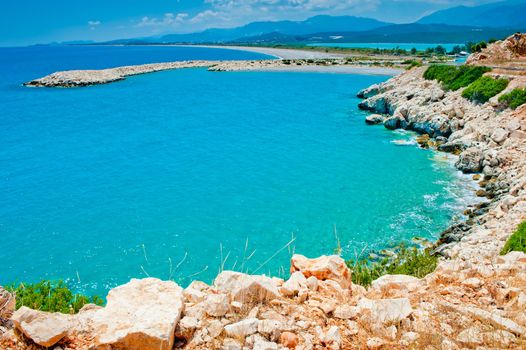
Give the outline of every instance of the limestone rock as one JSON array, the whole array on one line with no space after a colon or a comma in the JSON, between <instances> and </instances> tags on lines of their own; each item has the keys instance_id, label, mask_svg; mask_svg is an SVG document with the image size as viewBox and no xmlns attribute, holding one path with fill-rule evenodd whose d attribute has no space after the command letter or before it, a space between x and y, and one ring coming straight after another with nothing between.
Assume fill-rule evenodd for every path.
<instances>
[{"instance_id":1,"label":"limestone rock","mask_svg":"<svg viewBox=\"0 0 526 350\"><path fill-rule=\"evenodd\" d=\"M461 153L458 160L455 165L457 168L465 173L476 173L482 171L483 152L478 148L474 147L470 147Z\"/></svg>"},{"instance_id":2,"label":"limestone rock","mask_svg":"<svg viewBox=\"0 0 526 350\"><path fill-rule=\"evenodd\" d=\"M373 125L380 124L384 123L384 122L386 118L383 116L379 114L373 114L368 116L367 116L365 120L366 124Z\"/></svg>"},{"instance_id":3,"label":"limestone rock","mask_svg":"<svg viewBox=\"0 0 526 350\"><path fill-rule=\"evenodd\" d=\"M107 345L117 348L124 348L128 350L171 350L173 345L175 329L180 319L183 308L183 289L173 282L166 282L153 278L140 279L133 279L128 283L113 289L108 294L106 307L98 311L94 316L94 333L100 345Z\"/></svg>"},{"instance_id":4,"label":"limestone rock","mask_svg":"<svg viewBox=\"0 0 526 350\"><path fill-rule=\"evenodd\" d=\"M509 134L508 131L502 128L497 128L492 134L491 136L492 140L499 144L500 144L506 140Z\"/></svg>"},{"instance_id":5,"label":"limestone rock","mask_svg":"<svg viewBox=\"0 0 526 350\"><path fill-rule=\"evenodd\" d=\"M407 298L385 299L374 300L363 298L358 303L357 307L362 312L367 313L369 317L376 322L384 324L394 324L403 320L409 316L413 311L410 303Z\"/></svg>"},{"instance_id":6,"label":"limestone rock","mask_svg":"<svg viewBox=\"0 0 526 350\"><path fill-rule=\"evenodd\" d=\"M268 301L279 298L280 294L277 286L273 279L265 276L259 276L249 275L237 272L229 271L224 271L216 277L214 284L215 287L222 291L229 292L231 295L233 300L244 303Z\"/></svg>"},{"instance_id":7,"label":"limestone rock","mask_svg":"<svg viewBox=\"0 0 526 350\"><path fill-rule=\"evenodd\" d=\"M295 254L291 260L291 273L298 271L302 272L303 275L308 278L312 276L316 277L319 280L332 280L338 282L342 288L347 289L351 287L351 272L342 258L338 256L324 256L314 259L309 259L304 256Z\"/></svg>"},{"instance_id":8,"label":"limestone rock","mask_svg":"<svg viewBox=\"0 0 526 350\"><path fill-rule=\"evenodd\" d=\"M227 336L239 339L244 338L257 332L258 328L259 320L255 318L248 318L233 324L226 325L224 329Z\"/></svg>"},{"instance_id":9,"label":"limestone rock","mask_svg":"<svg viewBox=\"0 0 526 350\"><path fill-rule=\"evenodd\" d=\"M27 337L39 345L47 347L50 347L54 345L67 335L68 330L70 326L70 316L59 313L49 313L33 310L26 307L22 307L14 313L11 319L17 329L23 333Z\"/></svg>"},{"instance_id":10,"label":"limestone rock","mask_svg":"<svg viewBox=\"0 0 526 350\"><path fill-rule=\"evenodd\" d=\"M280 289L282 294L286 296L292 296L297 295L302 288L307 288L307 280L302 273L297 271L291 274L290 278L285 282L283 284Z\"/></svg>"},{"instance_id":11,"label":"limestone rock","mask_svg":"<svg viewBox=\"0 0 526 350\"><path fill-rule=\"evenodd\" d=\"M205 311L208 315L215 317L219 317L224 316L228 312L230 307L228 297L223 294L209 294L204 301Z\"/></svg>"},{"instance_id":12,"label":"limestone rock","mask_svg":"<svg viewBox=\"0 0 526 350\"><path fill-rule=\"evenodd\" d=\"M371 290L388 295L395 294L399 292L411 292L419 288L421 284L421 280L415 277L406 275L384 275L372 282L371 286Z\"/></svg>"},{"instance_id":13,"label":"limestone rock","mask_svg":"<svg viewBox=\"0 0 526 350\"><path fill-rule=\"evenodd\" d=\"M11 317L15 310L16 302L15 296L4 289L0 286L0 319L8 319Z\"/></svg>"},{"instance_id":14,"label":"limestone rock","mask_svg":"<svg viewBox=\"0 0 526 350\"><path fill-rule=\"evenodd\" d=\"M297 335L291 332L283 332L280 336L279 340L280 344L287 348L291 349L295 349L299 342L299 339Z\"/></svg>"}]
</instances>

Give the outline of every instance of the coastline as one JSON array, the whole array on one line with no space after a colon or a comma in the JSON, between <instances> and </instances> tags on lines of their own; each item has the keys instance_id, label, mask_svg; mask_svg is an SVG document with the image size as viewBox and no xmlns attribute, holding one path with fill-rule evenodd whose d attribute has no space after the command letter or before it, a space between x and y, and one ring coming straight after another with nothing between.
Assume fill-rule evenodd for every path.
<instances>
[{"instance_id":1,"label":"coastline","mask_svg":"<svg viewBox=\"0 0 526 350\"><path fill-rule=\"evenodd\" d=\"M483 183L485 204L468 210L468 221L452 226L442 233L435 250L443 256L434 272L421 279L404 275L386 275L379 278L367 289L351 283L351 272L339 256L310 259L294 254L291 263L291 277L287 280L222 271L211 286L195 281L184 291L174 283L152 279L134 280L111 291L105 308L91 307L74 316L56 316L21 309L13 317L16 327L31 339L32 329L26 325L37 319L46 325L57 319L66 324L53 339L53 345L67 335L75 345L82 344L108 346L133 343L143 349L171 349L174 343L187 349L229 348L279 349L279 345L300 349L320 347L335 349L425 348L434 347L445 349L474 348L524 348L526 329L526 253L512 252L501 257L500 250L517 225L526 218L526 105L514 111L499 111L492 103L476 105L462 98L460 92L444 91L438 82L422 79L424 68L417 68L360 92L362 109L382 114L382 123L389 129L406 129L430 136L419 141L421 146L459 152L455 167ZM150 318L141 321L122 314L137 314L137 310L155 315L153 328ZM144 335L148 342L137 339L137 334Z\"/></svg>"}]
</instances>

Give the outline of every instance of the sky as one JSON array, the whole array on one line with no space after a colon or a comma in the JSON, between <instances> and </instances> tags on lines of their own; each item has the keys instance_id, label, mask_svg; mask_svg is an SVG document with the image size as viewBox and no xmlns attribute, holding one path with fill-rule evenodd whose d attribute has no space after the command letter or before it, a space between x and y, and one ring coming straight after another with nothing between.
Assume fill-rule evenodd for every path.
<instances>
[{"instance_id":1,"label":"sky","mask_svg":"<svg viewBox=\"0 0 526 350\"><path fill-rule=\"evenodd\" d=\"M234 27L255 21L278 20L302 20L312 16L324 14L333 15L350 15L368 17L395 23L409 23L437 10L460 5L476 5L496 1L494 0L0 0L0 46L20 46L41 43L60 42L78 40L91 40L100 41L116 39L152 36L170 33L186 33L200 31L209 28L221 28Z\"/></svg>"}]
</instances>

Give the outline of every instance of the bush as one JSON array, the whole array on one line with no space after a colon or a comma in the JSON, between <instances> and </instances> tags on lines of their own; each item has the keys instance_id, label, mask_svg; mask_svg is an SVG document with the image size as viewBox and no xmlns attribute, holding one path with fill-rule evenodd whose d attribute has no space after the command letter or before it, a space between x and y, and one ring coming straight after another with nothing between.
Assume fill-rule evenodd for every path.
<instances>
[{"instance_id":1,"label":"bush","mask_svg":"<svg viewBox=\"0 0 526 350\"><path fill-rule=\"evenodd\" d=\"M80 294L74 294L66 284L62 281L43 281L33 284L29 284L21 283L18 285L13 284L5 287L8 291L16 294L16 309L25 306L37 310L49 312L59 312L69 314L76 313L85 305L91 303L98 305L103 305L103 300L97 296L90 297Z\"/></svg>"},{"instance_id":2,"label":"bush","mask_svg":"<svg viewBox=\"0 0 526 350\"><path fill-rule=\"evenodd\" d=\"M480 66L474 67L466 66L437 65L433 65L428 68L424 74L424 78L427 80L436 80L442 83L443 87L447 90L457 90L460 88L465 87L476 81L478 79L483 76L484 73L491 71L491 68Z\"/></svg>"},{"instance_id":3,"label":"bush","mask_svg":"<svg viewBox=\"0 0 526 350\"><path fill-rule=\"evenodd\" d=\"M513 109L515 109L520 106L526 103L526 88L522 89L520 89L516 88L510 92L499 97L499 102L500 102Z\"/></svg>"},{"instance_id":4,"label":"bush","mask_svg":"<svg viewBox=\"0 0 526 350\"><path fill-rule=\"evenodd\" d=\"M431 254L429 250L420 250L416 248L408 248L401 246L398 250L395 258L385 258L376 262L372 262L366 259L358 261L348 260L347 264L352 271L352 277L353 283L368 287L375 279L387 274L402 274L409 275L421 278L434 271L438 262L438 257Z\"/></svg>"},{"instance_id":5,"label":"bush","mask_svg":"<svg viewBox=\"0 0 526 350\"><path fill-rule=\"evenodd\" d=\"M485 103L492 97L503 91L507 86L509 82L507 79L495 79L491 77L484 76L478 79L467 87L462 93L462 97L466 98L473 102L481 103Z\"/></svg>"},{"instance_id":6,"label":"bush","mask_svg":"<svg viewBox=\"0 0 526 350\"><path fill-rule=\"evenodd\" d=\"M509 238L500 253L502 256L512 251L517 251L526 253L526 220L519 225L517 229Z\"/></svg>"},{"instance_id":7,"label":"bush","mask_svg":"<svg viewBox=\"0 0 526 350\"><path fill-rule=\"evenodd\" d=\"M422 66L422 62L418 60L406 60L402 62L404 63L402 64L407 65L406 69L409 70L415 67L420 67Z\"/></svg>"}]
</instances>

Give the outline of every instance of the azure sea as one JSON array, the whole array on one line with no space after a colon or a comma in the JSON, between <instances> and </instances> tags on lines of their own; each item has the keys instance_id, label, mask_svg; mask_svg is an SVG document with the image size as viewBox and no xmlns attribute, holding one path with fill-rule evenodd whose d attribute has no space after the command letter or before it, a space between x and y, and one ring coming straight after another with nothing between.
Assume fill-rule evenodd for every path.
<instances>
[{"instance_id":1,"label":"azure sea","mask_svg":"<svg viewBox=\"0 0 526 350\"><path fill-rule=\"evenodd\" d=\"M59 47L0 48L0 261L0 284L37 281L41 279L65 279L78 290L103 295L111 288L134 277L150 276L175 280L184 285L196 278L209 283L221 268L285 276L290 256L294 251L311 257L333 253L340 241L344 258L354 258L371 250L385 248L416 236L433 238L457 215L469 183L452 168L449 159L412 145L412 135L364 125L365 114L357 109L356 91L388 77L310 73L256 72L215 73L202 69L174 70L132 77L114 84L74 89L24 88L21 83L59 70L101 68L132 64L193 59L258 59L270 57L237 51L199 48L161 47Z\"/></svg>"}]
</instances>

